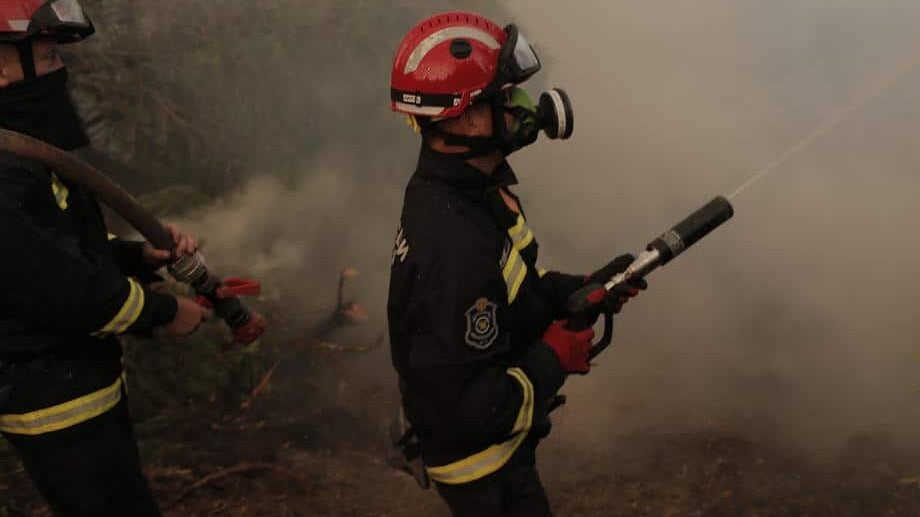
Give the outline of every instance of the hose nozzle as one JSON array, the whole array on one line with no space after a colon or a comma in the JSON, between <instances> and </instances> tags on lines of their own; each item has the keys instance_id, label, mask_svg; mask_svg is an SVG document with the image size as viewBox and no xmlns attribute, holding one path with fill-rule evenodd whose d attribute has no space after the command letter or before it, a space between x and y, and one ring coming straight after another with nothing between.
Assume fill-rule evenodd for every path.
<instances>
[{"instance_id":1,"label":"hose nozzle","mask_svg":"<svg viewBox=\"0 0 920 517\"><path fill-rule=\"evenodd\" d=\"M199 303L212 307L217 315L226 322L232 330L236 342L247 344L251 343L260 337L266 328L266 322L263 316L246 308L237 297L243 295L258 295L260 289L257 282L236 278L221 279L211 274L206 266L204 258L200 251L194 254L181 257L168 266L169 273L177 280L188 284L200 295Z\"/></svg>"}]
</instances>

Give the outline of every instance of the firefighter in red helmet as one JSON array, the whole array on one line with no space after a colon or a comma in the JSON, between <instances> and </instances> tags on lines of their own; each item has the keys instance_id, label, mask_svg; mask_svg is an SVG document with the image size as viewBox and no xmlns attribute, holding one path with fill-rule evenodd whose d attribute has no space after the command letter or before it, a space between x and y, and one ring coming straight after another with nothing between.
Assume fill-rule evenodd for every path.
<instances>
[{"instance_id":1,"label":"firefighter in red helmet","mask_svg":"<svg viewBox=\"0 0 920 517\"><path fill-rule=\"evenodd\" d=\"M170 260L172 252L154 249L150 244L109 238L96 200L40 163L0 153L0 254L3 258L0 298L0 431L16 451L30 477L57 516L156 516L160 513L140 469L136 442L128 414L122 375L121 350L116 335L127 333L147 333L155 327L163 327L169 335L184 336L195 330L208 313L192 301L149 290L144 282L156 280L155 270ZM58 53L58 45L81 41L94 33L91 21L76 0L3 0L0 4L0 127L26 134L66 150L77 150L90 143L67 89L67 71ZM177 254L193 253L197 246L194 239L171 227Z\"/></svg>"},{"instance_id":2,"label":"firefighter in red helmet","mask_svg":"<svg viewBox=\"0 0 920 517\"><path fill-rule=\"evenodd\" d=\"M434 16L417 24L403 40L394 59L391 87L391 108L405 115L423 139L417 168L407 187L393 254L388 309L392 360L399 377L405 426L397 443L409 465L421 464L422 472L414 472L424 487L431 479L455 516L546 516L551 512L535 467L535 448L550 429L548 413L567 374L589 372L588 356L594 331L567 330L565 303L570 294L582 287L587 277L543 270L538 264L538 244L519 199L510 189L517 181L506 157L535 142L541 130L551 139L568 139L573 133L573 112L567 94L558 88L543 93L535 103L520 85L540 70L541 63L533 47L513 24L503 28L473 13L453 12ZM646 286L640 281L617 289L607 300L607 311L614 312ZM632 262L623 254L586 280L608 279Z\"/></svg>"}]
</instances>

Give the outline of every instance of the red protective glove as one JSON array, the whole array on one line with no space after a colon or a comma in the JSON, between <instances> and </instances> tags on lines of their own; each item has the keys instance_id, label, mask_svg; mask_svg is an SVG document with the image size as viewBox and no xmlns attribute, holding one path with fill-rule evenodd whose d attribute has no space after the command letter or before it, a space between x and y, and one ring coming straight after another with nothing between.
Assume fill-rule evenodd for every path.
<instances>
[{"instance_id":1,"label":"red protective glove","mask_svg":"<svg viewBox=\"0 0 920 517\"><path fill-rule=\"evenodd\" d=\"M624 284L619 285L607 294L604 301L604 312L616 314L620 312L624 304L637 295L643 290L647 289L648 285L646 281L642 279L636 279ZM599 270L586 277L585 281L585 285L596 284L603 284L610 280L613 276L626 270L629 265L636 259L632 254L625 254L619 256Z\"/></svg>"},{"instance_id":2,"label":"red protective glove","mask_svg":"<svg viewBox=\"0 0 920 517\"><path fill-rule=\"evenodd\" d=\"M543 334L542 339L554 352L559 360L564 372L569 373L587 374L591 368L588 362L588 356L593 345L594 331L590 328L583 330L575 331L565 328L566 320L557 320L551 324Z\"/></svg>"}]
</instances>

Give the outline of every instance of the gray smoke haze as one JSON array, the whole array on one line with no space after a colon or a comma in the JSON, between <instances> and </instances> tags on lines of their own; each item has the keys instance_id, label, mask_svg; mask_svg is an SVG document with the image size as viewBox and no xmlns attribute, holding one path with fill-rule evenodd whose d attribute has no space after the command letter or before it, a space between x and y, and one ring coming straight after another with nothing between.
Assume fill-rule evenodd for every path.
<instances>
[{"instance_id":1,"label":"gray smoke haze","mask_svg":"<svg viewBox=\"0 0 920 517\"><path fill-rule=\"evenodd\" d=\"M917 355L916 276L920 273L916 168L920 154L913 140L920 127L920 70L914 69L881 96L734 200L737 216L694 249L652 276L650 290L619 316L616 349L602 357L590 376L567 383L572 399L561 440L600 440L638 429L668 431L711 426L742 427L758 436L776 436L813 449L831 450L855 432L885 432L907 439L917 435L920 362ZM576 107L576 132L572 143L547 143L514 158L547 266L584 271L623 251L634 251L716 194L726 195L892 71L917 58L920 5L910 1L774 2L701 0L653 2L581 2L569 9L560 2L512 2L510 7L547 60L543 81L568 88Z\"/></svg>"},{"instance_id":2,"label":"gray smoke haze","mask_svg":"<svg viewBox=\"0 0 920 517\"><path fill-rule=\"evenodd\" d=\"M182 214L179 222L205 240L209 262L218 270L258 276L264 283L268 298L286 307L287 315L307 328L333 304L338 271L347 264L364 272L348 294L367 307L376 327L367 331L375 336L384 330L387 277L393 236L401 206L401 194L416 161L417 138L389 108L389 76L393 53L404 34L424 15L461 7L496 16L503 9L491 0L443 1L402 0L392 3L281 0L196 3L174 0L153 3L89 0L101 34L89 45L106 60L129 55L136 74L147 74L151 84L168 86L170 91L137 93L133 110L121 105L120 117L141 119L137 126L177 124L193 142L173 146L194 156L219 151L242 180L226 181L231 175L205 176L205 172L170 164L182 153L164 153L136 166L145 170L151 178L115 177L138 192L177 184L194 186L220 196L215 204ZM96 147L128 161L151 151L140 147L133 126L119 120L96 126ZM387 360L375 357L376 368L390 374ZM154 133L168 150L171 132Z\"/></svg>"},{"instance_id":3,"label":"gray smoke haze","mask_svg":"<svg viewBox=\"0 0 920 517\"><path fill-rule=\"evenodd\" d=\"M646 242L717 194L728 194L884 75L919 53L920 4L912 0L793 1L719 0L601 1L513 0L500 6L489 2L258 2L224 1L203 10L235 27L249 19L274 28L273 32L234 32L218 40L232 74L217 77L200 60L176 59L170 72L199 95L203 113L216 119L243 158L244 185L230 186L218 204L188 218L185 224L207 239L209 258L220 270L259 276L288 309L308 316L332 301L337 269L349 263L364 273L352 294L370 310L369 335L385 331L385 301L390 252L404 186L414 166L418 140L388 108L388 74L394 47L415 21L449 6L477 10L519 24L544 58L544 71L527 86L533 95L541 85L565 87L576 106L576 132L571 142L542 142L511 159L523 184L518 188L541 243L543 265L569 272L588 272L621 253L639 251ZM742 428L756 436L775 436L817 450L831 449L856 432L883 432L907 438L919 431L920 349L915 341L920 329L914 303L920 293L919 181L913 176L920 163L920 69L916 71L735 200L736 218L650 279L651 289L619 315L615 348L603 355L590 376L568 381L569 406L561 413L553 441L594 443L639 430L674 431L712 427ZM384 349L362 360L355 373L393 383L388 354Z\"/></svg>"}]
</instances>

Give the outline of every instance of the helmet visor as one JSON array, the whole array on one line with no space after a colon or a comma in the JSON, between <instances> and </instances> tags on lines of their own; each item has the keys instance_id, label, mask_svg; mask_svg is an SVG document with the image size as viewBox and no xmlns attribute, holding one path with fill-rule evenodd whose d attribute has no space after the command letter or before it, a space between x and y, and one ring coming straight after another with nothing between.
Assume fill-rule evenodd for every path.
<instances>
[{"instance_id":1,"label":"helmet visor","mask_svg":"<svg viewBox=\"0 0 920 517\"><path fill-rule=\"evenodd\" d=\"M505 29L508 37L501 50L497 75L493 86L499 90L507 86L524 82L540 70L541 64L539 57L531 44L518 30L514 24L510 24Z\"/></svg>"},{"instance_id":2,"label":"helmet visor","mask_svg":"<svg viewBox=\"0 0 920 517\"><path fill-rule=\"evenodd\" d=\"M524 77L525 80L540 70L541 65L540 61L533 47L526 39L523 34L518 33L517 41L513 51L514 64L519 71L519 75Z\"/></svg>"},{"instance_id":3,"label":"helmet visor","mask_svg":"<svg viewBox=\"0 0 920 517\"><path fill-rule=\"evenodd\" d=\"M77 0L53 0L44 4L34 15L30 27L30 32L40 34L44 33L56 37L59 41L64 43L82 40L92 34L94 30L92 23Z\"/></svg>"}]
</instances>

